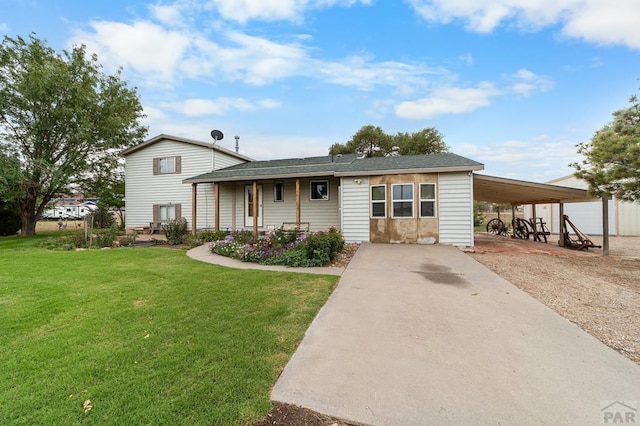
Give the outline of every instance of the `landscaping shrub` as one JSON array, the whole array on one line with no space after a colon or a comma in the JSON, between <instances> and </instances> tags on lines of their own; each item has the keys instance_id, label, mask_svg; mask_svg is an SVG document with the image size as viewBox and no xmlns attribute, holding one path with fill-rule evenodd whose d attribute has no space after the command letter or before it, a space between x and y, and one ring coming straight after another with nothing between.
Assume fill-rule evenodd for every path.
<instances>
[{"instance_id":1,"label":"landscaping shrub","mask_svg":"<svg viewBox=\"0 0 640 426\"><path fill-rule=\"evenodd\" d=\"M93 219L93 228L103 229L106 228L110 228L114 224L115 220L111 212L106 207L102 206L98 206L98 207L95 211L88 215L89 219L92 217Z\"/></svg>"},{"instance_id":2,"label":"landscaping shrub","mask_svg":"<svg viewBox=\"0 0 640 426\"><path fill-rule=\"evenodd\" d=\"M75 232L55 238L49 238L41 242L41 246L48 249L57 250L61 249L64 250L74 250L80 248L88 248L88 243L85 238L84 233Z\"/></svg>"},{"instance_id":3,"label":"landscaping shrub","mask_svg":"<svg viewBox=\"0 0 640 426\"><path fill-rule=\"evenodd\" d=\"M170 221L162 225L162 229L167 239L167 241L170 245L174 245L183 244L185 235L187 232L187 222L185 218L178 218Z\"/></svg>"},{"instance_id":4,"label":"landscaping shrub","mask_svg":"<svg viewBox=\"0 0 640 426\"><path fill-rule=\"evenodd\" d=\"M0 199L0 236L7 236L14 235L20 230L21 226L21 218L18 209L12 204L4 202Z\"/></svg>"},{"instance_id":5,"label":"landscaping shrub","mask_svg":"<svg viewBox=\"0 0 640 426\"><path fill-rule=\"evenodd\" d=\"M97 232L96 234L95 245L100 248L108 247L112 247L118 235L118 230L116 224L112 224L112 225L107 231Z\"/></svg>"},{"instance_id":6,"label":"landscaping shrub","mask_svg":"<svg viewBox=\"0 0 640 426\"><path fill-rule=\"evenodd\" d=\"M209 242L221 240L225 238L226 236L230 234L230 232L226 230L212 231L214 230L204 230L199 234L200 239L204 242Z\"/></svg>"},{"instance_id":7,"label":"landscaping shrub","mask_svg":"<svg viewBox=\"0 0 640 426\"><path fill-rule=\"evenodd\" d=\"M233 231L222 239L212 242L209 250L214 253L248 262L275 265L302 267L323 266L335 259L344 248L344 241L340 232L335 228L331 228L327 231L308 233L279 229L268 235L256 239L250 231Z\"/></svg>"}]
</instances>

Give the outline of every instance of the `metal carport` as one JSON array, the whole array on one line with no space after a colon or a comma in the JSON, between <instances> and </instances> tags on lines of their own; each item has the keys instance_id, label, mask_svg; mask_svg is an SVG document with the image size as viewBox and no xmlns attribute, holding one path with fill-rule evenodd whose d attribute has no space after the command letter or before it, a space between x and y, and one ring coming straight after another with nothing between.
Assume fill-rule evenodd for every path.
<instances>
[{"instance_id":1,"label":"metal carport","mask_svg":"<svg viewBox=\"0 0 640 426\"><path fill-rule=\"evenodd\" d=\"M565 203L587 202L599 199L591 195L585 190L554 185L531 182L479 174L474 174L473 184L474 200L502 204L511 204L513 209L516 206L530 204L533 208L533 214L535 218L535 204L543 204L558 203L560 207L560 216L561 234L564 233L562 218L564 214L563 207ZM603 254L608 255L609 248L608 233L608 207L607 198L602 198L603 210Z\"/></svg>"}]
</instances>

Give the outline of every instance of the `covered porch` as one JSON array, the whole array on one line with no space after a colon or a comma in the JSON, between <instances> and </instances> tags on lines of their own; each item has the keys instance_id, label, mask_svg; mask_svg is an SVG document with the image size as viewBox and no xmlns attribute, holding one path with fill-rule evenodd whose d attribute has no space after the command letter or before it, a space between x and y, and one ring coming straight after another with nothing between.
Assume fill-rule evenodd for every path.
<instances>
[{"instance_id":1,"label":"covered porch","mask_svg":"<svg viewBox=\"0 0 640 426\"><path fill-rule=\"evenodd\" d=\"M306 230L321 230L332 226L340 229L340 196L339 179L332 176L301 176L296 178L240 179L229 178L205 182L192 182L192 205L197 207L193 209L191 219L193 232L197 231L198 184L207 183L213 184L214 209L212 213L215 230L228 229L251 229L255 235L284 226L297 227Z\"/></svg>"}]
</instances>

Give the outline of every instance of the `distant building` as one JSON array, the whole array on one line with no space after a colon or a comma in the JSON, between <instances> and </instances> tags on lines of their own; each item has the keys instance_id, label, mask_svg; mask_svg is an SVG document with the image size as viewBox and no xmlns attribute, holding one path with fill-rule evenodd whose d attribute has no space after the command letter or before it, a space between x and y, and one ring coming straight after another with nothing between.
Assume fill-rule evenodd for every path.
<instances>
[{"instance_id":1,"label":"distant building","mask_svg":"<svg viewBox=\"0 0 640 426\"><path fill-rule=\"evenodd\" d=\"M609 209L608 217L610 235L627 236L640 236L640 202L624 202L613 197L608 203ZM564 212L581 232L592 235L602 235L602 201L595 202L568 203L564 205ZM559 204L538 204L536 208L536 216L543 218L552 233L559 233ZM580 189L587 189L588 185L585 181L569 175L546 182L551 184ZM531 217L531 206L525 206L525 217Z\"/></svg>"}]
</instances>

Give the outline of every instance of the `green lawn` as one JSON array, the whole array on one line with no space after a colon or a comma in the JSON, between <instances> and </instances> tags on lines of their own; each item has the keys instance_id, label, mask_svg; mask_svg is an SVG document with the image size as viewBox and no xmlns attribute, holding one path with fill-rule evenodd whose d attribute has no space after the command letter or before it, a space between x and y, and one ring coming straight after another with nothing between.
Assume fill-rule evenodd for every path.
<instances>
[{"instance_id":1,"label":"green lawn","mask_svg":"<svg viewBox=\"0 0 640 426\"><path fill-rule=\"evenodd\" d=\"M314 316L329 296L337 281L337 277L228 269L191 260L181 250L162 248L130 248L82 251L51 251L38 248L39 239L0 238L0 424L57 425L88 424L198 424L243 425L267 413L270 409L269 392L279 373L294 351ZM83 402L90 400L91 409L85 412Z\"/></svg>"}]
</instances>

